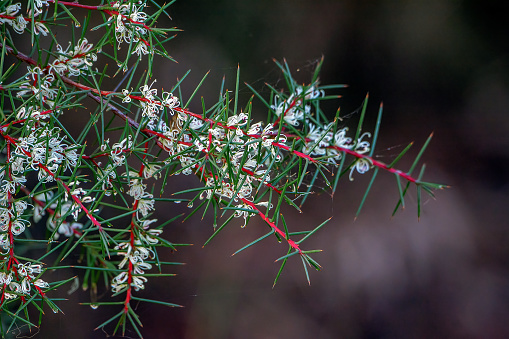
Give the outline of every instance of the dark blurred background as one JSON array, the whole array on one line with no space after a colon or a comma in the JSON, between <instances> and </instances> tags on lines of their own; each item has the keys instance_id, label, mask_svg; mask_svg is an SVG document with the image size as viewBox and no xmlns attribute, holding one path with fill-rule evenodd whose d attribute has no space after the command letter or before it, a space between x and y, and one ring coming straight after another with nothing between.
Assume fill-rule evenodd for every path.
<instances>
[{"instance_id":1,"label":"dark blurred background","mask_svg":"<svg viewBox=\"0 0 509 339\"><path fill-rule=\"evenodd\" d=\"M138 308L146 338L303 338L509 338L509 233L508 214L509 116L508 1L417 0L413 1L237 0L179 0L168 9L173 20L159 23L183 29L167 48L178 64L159 59L155 75L159 87L170 88L189 68L192 72L182 87L186 97L209 69L211 74L200 92L210 104L217 97L223 75L232 90L237 67L240 63L241 79L266 94L265 82L282 88L282 78L272 59L286 59L299 82L308 82L321 55L325 58L320 80L322 84L343 83L350 85L331 109L333 114L339 105L344 115L356 110L369 90L368 126L373 126L379 103L384 100L384 117L377 147L380 160L388 162L412 140L418 149L432 131L435 135L423 159L427 166L426 180L449 184L452 188L437 192L436 200L426 198L421 219L417 218L415 194L407 200L407 208L391 218L398 195L393 175L381 173L359 218L353 220L368 179L357 174L354 181L343 180L335 197L323 193L308 200L301 215L289 209L286 217L290 227L311 229L333 215L333 220L310 240L305 247L325 250L314 257L324 266L321 272L312 272L309 287L300 261L291 259L274 290L271 285L279 267L273 260L286 253L287 247L270 239L231 258L231 253L267 232L267 226L255 219L243 230L240 221L218 236L208 247L201 246L213 231L210 218L197 217L183 224L176 222L164 230L169 241L195 243L164 259L187 262L187 266L174 268L177 278L151 278L141 296L185 305L184 309L140 304ZM66 315L42 324L41 335L48 325L62 337L89 338L104 337L102 332L89 332L118 309L71 308L73 301L86 301L86 295L77 292L63 308ZM159 219L171 218L178 212L162 207ZM181 185L182 177L175 177L169 188ZM241 93L247 100L250 91L242 84ZM411 164L411 159L400 163L404 171ZM259 120L267 112L260 105ZM190 107L200 111L198 100ZM79 319L79 332L73 319Z\"/></svg>"}]
</instances>

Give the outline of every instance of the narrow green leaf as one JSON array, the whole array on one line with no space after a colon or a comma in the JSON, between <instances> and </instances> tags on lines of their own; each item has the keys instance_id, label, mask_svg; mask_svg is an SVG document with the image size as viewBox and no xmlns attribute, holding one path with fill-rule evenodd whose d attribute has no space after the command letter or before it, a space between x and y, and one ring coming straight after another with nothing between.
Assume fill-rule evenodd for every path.
<instances>
[{"instance_id":1,"label":"narrow green leaf","mask_svg":"<svg viewBox=\"0 0 509 339\"><path fill-rule=\"evenodd\" d=\"M355 216L356 219L358 217L362 208L369 193L373 183L378 173L379 169L380 168L376 167L373 174L369 184L365 192Z\"/></svg>"},{"instance_id":2,"label":"narrow green leaf","mask_svg":"<svg viewBox=\"0 0 509 339\"><path fill-rule=\"evenodd\" d=\"M215 231L204 244L203 247L207 245L224 227L234 218L234 214L232 214L220 227L215 230Z\"/></svg>"},{"instance_id":3,"label":"narrow green leaf","mask_svg":"<svg viewBox=\"0 0 509 339\"><path fill-rule=\"evenodd\" d=\"M307 234L307 235L297 242L295 243L299 244L303 242L309 237L319 230L320 229L332 219L332 217L323 222Z\"/></svg>"},{"instance_id":4,"label":"narrow green leaf","mask_svg":"<svg viewBox=\"0 0 509 339\"><path fill-rule=\"evenodd\" d=\"M406 173L410 175L419 161L425 150L429 144L433 135L433 133L431 133L415 159L410 169L410 170Z\"/></svg>"},{"instance_id":5,"label":"narrow green leaf","mask_svg":"<svg viewBox=\"0 0 509 339\"><path fill-rule=\"evenodd\" d=\"M209 70L203 77L200 82L191 95L186 103L183 107L185 109L186 109L193 98L196 94L199 89L210 72Z\"/></svg>"},{"instance_id":6,"label":"narrow green leaf","mask_svg":"<svg viewBox=\"0 0 509 339\"><path fill-rule=\"evenodd\" d=\"M242 251L259 242L267 238L273 234L274 233L271 229L271 231L255 240L241 248L231 255L233 256Z\"/></svg>"},{"instance_id":7,"label":"narrow green leaf","mask_svg":"<svg viewBox=\"0 0 509 339\"><path fill-rule=\"evenodd\" d=\"M371 148L369 155L369 157L372 157L373 156L377 140L378 140L379 128L380 128L382 115L383 109L383 103L381 103L380 106L377 118L375 129L373 136Z\"/></svg>"}]
</instances>

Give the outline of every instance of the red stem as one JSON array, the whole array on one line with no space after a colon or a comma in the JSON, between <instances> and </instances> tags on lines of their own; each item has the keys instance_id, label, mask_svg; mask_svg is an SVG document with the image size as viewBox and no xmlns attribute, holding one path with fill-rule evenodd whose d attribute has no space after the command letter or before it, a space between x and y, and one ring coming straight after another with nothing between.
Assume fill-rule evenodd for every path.
<instances>
[{"instance_id":1,"label":"red stem","mask_svg":"<svg viewBox=\"0 0 509 339\"><path fill-rule=\"evenodd\" d=\"M127 314L132 293L132 286L131 286L133 279L132 273L134 268L131 260L129 260L128 273L128 280L127 278L128 285L128 289L126 294L126 298L124 304L124 313ZM134 251L135 247L135 241L134 230L136 226L134 220L135 222L135 215L138 205L139 201L140 200L136 199L133 205L133 214L130 227L130 241L131 251L135 252ZM138 176L141 180L145 166L143 161L138 172ZM143 160L145 160L147 155L149 143L148 144L148 140L145 144L145 149L143 157Z\"/></svg>"},{"instance_id":2,"label":"red stem","mask_svg":"<svg viewBox=\"0 0 509 339\"><path fill-rule=\"evenodd\" d=\"M38 162L36 164L42 169L49 175L51 176L65 188L67 192L81 209L83 210L94 225L98 227L99 231L103 231L101 224L88 210L83 204L79 198L71 193L69 186L59 178L44 165ZM13 138L5 133L0 129L0 134L9 141L12 145L17 145L17 141ZM32 158L31 153L21 148L21 149L26 156Z\"/></svg>"},{"instance_id":3,"label":"red stem","mask_svg":"<svg viewBox=\"0 0 509 339\"><path fill-rule=\"evenodd\" d=\"M416 183L417 179L399 170L389 167L389 166L366 155L360 154L350 149L336 146L331 146L329 147L334 148L361 159L367 159L375 166L381 168L397 175L411 182ZM203 117L202 115L191 112L186 109L178 107L174 107L173 110L202 120L211 124L211 126L216 125L226 129L236 129L236 126L227 126L212 119ZM84 85L62 76L62 80L68 84L80 89L89 91L102 96L106 96L115 94L115 92L109 91L101 91ZM291 152L300 157L308 160L315 163L317 160L306 154L295 150L291 151L290 147L274 142L272 144L277 147ZM109 106L115 114L123 119L128 121L131 126L138 128L139 124L130 118L112 105L108 104ZM15 55L17 58L30 64L35 65L36 63L34 60L21 53L15 54L11 47L5 46L8 52ZM151 101L143 97L134 95L129 95L130 98L135 100L155 103L161 105L161 103L157 101ZM160 133L147 129L142 130L145 134L154 135L168 139L167 137ZM100 102L102 99L89 94L96 101ZM295 99L285 113L295 105L296 101ZM164 146L158 140L157 142L158 146L164 149ZM262 137L259 135L247 135L251 137L260 138ZM244 135L248 134L243 131Z\"/></svg>"},{"instance_id":4,"label":"red stem","mask_svg":"<svg viewBox=\"0 0 509 339\"><path fill-rule=\"evenodd\" d=\"M58 0L58 4L70 7L76 7L84 9L93 10L102 10L101 7L107 7L103 5L101 6L93 6L80 4L77 2L59 1ZM48 2L53 3L55 3L55 0L48 0Z\"/></svg>"},{"instance_id":5,"label":"red stem","mask_svg":"<svg viewBox=\"0 0 509 339\"><path fill-rule=\"evenodd\" d=\"M151 30L151 28L143 23L144 22L137 22L126 16L121 14L117 11L109 9L112 6L101 5L99 6L83 5L76 2L60 1L58 1L58 4L63 5L69 7L74 7L91 10L97 10L102 11L106 13L111 16L117 15L121 15L122 17L123 18L132 23L135 24L143 26L146 30ZM51 3L55 3L55 0L47 0Z\"/></svg>"},{"instance_id":6,"label":"red stem","mask_svg":"<svg viewBox=\"0 0 509 339\"><path fill-rule=\"evenodd\" d=\"M285 232L284 232L276 226L274 222L270 221L270 219L262 212L258 209L254 203L244 198L240 197L241 200L255 210L258 215L273 229L275 233L279 234L282 238L286 240L289 245L295 250L299 252L300 255L302 255L302 251L297 243L296 243L287 236Z\"/></svg>"}]
</instances>

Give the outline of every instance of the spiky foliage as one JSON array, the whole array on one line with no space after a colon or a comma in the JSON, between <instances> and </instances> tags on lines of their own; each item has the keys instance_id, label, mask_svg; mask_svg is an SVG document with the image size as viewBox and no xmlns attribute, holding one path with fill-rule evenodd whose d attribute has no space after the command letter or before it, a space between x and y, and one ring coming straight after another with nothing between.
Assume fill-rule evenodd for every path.
<instances>
[{"instance_id":1,"label":"spiky foliage","mask_svg":"<svg viewBox=\"0 0 509 339\"><path fill-rule=\"evenodd\" d=\"M190 97L185 99L179 94L182 79L173 84L162 84L171 91L159 91L159 84L152 76L152 65L161 57L171 59L164 46L176 28L156 28L156 20L170 5L159 6L155 1L146 10L146 3L130 0L92 5L50 0L28 0L26 7L9 0L0 3L1 58L0 63L2 123L0 130L2 151L0 198L0 291L1 328L4 335L17 324L39 326L42 316L35 321L28 309L61 311L50 292L73 279L72 269L84 269L81 286L96 291L101 280L110 289L113 301L97 300L94 292L89 306L112 305L120 308L118 314L98 326L122 332L129 326L141 337L141 322L131 304L140 301L176 306L168 301L150 300L141 297L150 277L167 277L166 267L180 263L159 261L160 250L175 250L178 245L162 237L164 227L180 216L163 222L153 218L156 202L168 204L185 201L192 209L189 216L200 210L212 213L216 221L209 242L236 218L243 219L241 228L252 218L260 218L267 224L267 233L239 249L237 253L268 238L287 243L288 251L278 259L281 264L275 284L290 257L299 257L309 282L308 268L320 269L320 265L310 256L320 250L305 248L305 241L329 221L306 231L294 231L285 221L281 207L288 204L298 210L321 181L333 194L341 178L371 173L372 177L359 207L359 214L379 170L394 174L399 193L398 209L412 184L416 187L419 214L421 190L429 193L445 186L422 181L423 168L417 177L412 175L429 140L425 143L408 172L394 168L411 144L389 165L373 158L382 114L381 105L374 132L367 132L363 126L368 100L363 102L358 125L350 131L343 124L338 112L331 122L321 108L322 101L336 99L342 86L319 84L320 61L308 85L297 85L286 63L276 62L286 81L286 89L269 88L272 95L267 98L255 91L247 104L239 103L240 70L237 74L235 92L222 89L218 101L197 113L188 109L205 77ZM81 133L72 133L61 117L82 108L90 112L90 119L80 127ZM197 176L202 186L171 193L171 182L178 174ZM255 122L251 116L253 100L260 100L269 112L266 122ZM65 50L53 31L63 25L72 25L72 38ZM69 269L69 279L47 282L47 271L57 269ZM95 68L99 59L112 59L117 67L113 70ZM121 79L118 88L106 90L104 83L111 75ZM22 51L18 34L31 39L32 47ZM100 31L103 35L95 41L88 40L89 31ZM69 264L71 257L80 257L80 265ZM90 28L92 18L102 20L101 24ZM26 252L43 247L43 251ZM23 253L38 253L27 257Z\"/></svg>"}]
</instances>

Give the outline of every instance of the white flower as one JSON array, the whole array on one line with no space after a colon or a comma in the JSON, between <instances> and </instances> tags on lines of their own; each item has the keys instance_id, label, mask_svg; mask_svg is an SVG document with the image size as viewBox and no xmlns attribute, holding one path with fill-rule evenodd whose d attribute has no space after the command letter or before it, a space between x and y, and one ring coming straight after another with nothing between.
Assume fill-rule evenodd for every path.
<instances>
[{"instance_id":1,"label":"white flower","mask_svg":"<svg viewBox=\"0 0 509 339\"><path fill-rule=\"evenodd\" d=\"M157 94L157 89L151 89L152 86L155 81L156 83L156 80L154 80L150 86L147 86L146 84L139 88L143 96L148 100L153 100Z\"/></svg>"},{"instance_id":2,"label":"white flower","mask_svg":"<svg viewBox=\"0 0 509 339\"><path fill-rule=\"evenodd\" d=\"M141 225L143 229L147 230L149 228L150 224L154 223L158 221L157 219L146 219L142 221L141 220Z\"/></svg>"},{"instance_id":3,"label":"white flower","mask_svg":"<svg viewBox=\"0 0 509 339\"><path fill-rule=\"evenodd\" d=\"M71 50L71 42L65 52L60 45L56 46L59 56L54 62L49 65L50 70L62 75L67 72L71 76L78 76L89 67L97 60L97 54L89 52L93 49L93 44L89 43L87 39L83 37Z\"/></svg>"},{"instance_id":4,"label":"white flower","mask_svg":"<svg viewBox=\"0 0 509 339\"><path fill-rule=\"evenodd\" d=\"M9 285L11 283L12 279L12 272L11 272L8 274L7 274L4 272L0 272L0 286Z\"/></svg>"},{"instance_id":5,"label":"white flower","mask_svg":"<svg viewBox=\"0 0 509 339\"><path fill-rule=\"evenodd\" d=\"M195 117L192 117L191 122L190 120L189 128L194 129L192 130L197 130L201 128L204 124L205 123L201 120Z\"/></svg>"},{"instance_id":6,"label":"white flower","mask_svg":"<svg viewBox=\"0 0 509 339\"><path fill-rule=\"evenodd\" d=\"M21 3L17 3L12 5L7 6L5 14L8 16L14 16L18 13L21 8Z\"/></svg>"},{"instance_id":7,"label":"white flower","mask_svg":"<svg viewBox=\"0 0 509 339\"><path fill-rule=\"evenodd\" d=\"M155 173L158 172L161 168L161 166L160 165L152 164L148 164L144 166L143 175L146 180L147 179L151 177L153 177L156 179L158 179L159 178L161 174L159 173Z\"/></svg>"},{"instance_id":8,"label":"white flower","mask_svg":"<svg viewBox=\"0 0 509 339\"><path fill-rule=\"evenodd\" d=\"M163 92L162 95L162 99L161 104L171 109L180 105L179 99L171 93L167 92Z\"/></svg>"},{"instance_id":9,"label":"white flower","mask_svg":"<svg viewBox=\"0 0 509 339\"><path fill-rule=\"evenodd\" d=\"M141 58L141 55L147 55L149 52L147 46L143 41L139 41L136 45L135 50L134 48L133 54L139 55Z\"/></svg>"},{"instance_id":10,"label":"white flower","mask_svg":"<svg viewBox=\"0 0 509 339\"><path fill-rule=\"evenodd\" d=\"M364 141L362 140L366 135L368 138L372 136L371 135L369 132L366 132L361 135L361 136L357 141L355 148L355 151L360 154L363 154L370 151L370 145L369 141Z\"/></svg>"},{"instance_id":11,"label":"white flower","mask_svg":"<svg viewBox=\"0 0 509 339\"><path fill-rule=\"evenodd\" d=\"M30 226L30 223L27 221L23 219L18 219L12 222L11 231L14 236L16 236L20 234L25 231L26 226Z\"/></svg>"},{"instance_id":12,"label":"white flower","mask_svg":"<svg viewBox=\"0 0 509 339\"><path fill-rule=\"evenodd\" d=\"M140 289L144 289L144 283L147 282L147 278L142 276L133 276L131 286L134 287L135 291L139 291Z\"/></svg>"},{"instance_id":13,"label":"white flower","mask_svg":"<svg viewBox=\"0 0 509 339\"><path fill-rule=\"evenodd\" d=\"M140 233L140 239L150 245L154 245L160 242L159 241L157 238L163 231L159 229L150 229L146 231L145 235L141 235Z\"/></svg>"},{"instance_id":14,"label":"white flower","mask_svg":"<svg viewBox=\"0 0 509 339\"><path fill-rule=\"evenodd\" d=\"M246 124L248 119L248 116L244 113L239 113L241 114L231 116L229 117L227 122L227 126L242 126Z\"/></svg>"},{"instance_id":15,"label":"white flower","mask_svg":"<svg viewBox=\"0 0 509 339\"><path fill-rule=\"evenodd\" d=\"M253 213L257 213L256 212L252 207L247 204L240 204L235 206L238 208L239 208L239 210L235 210L234 216L235 218L242 217L244 218L244 225L240 226L243 228L246 226L248 217Z\"/></svg>"},{"instance_id":16,"label":"white flower","mask_svg":"<svg viewBox=\"0 0 509 339\"><path fill-rule=\"evenodd\" d=\"M21 287L19 283L14 281L11 281L8 286L9 286L10 290L16 293L17 294L21 294L23 293Z\"/></svg>"},{"instance_id":17,"label":"white flower","mask_svg":"<svg viewBox=\"0 0 509 339\"><path fill-rule=\"evenodd\" d=\"M138 211L141 212L142 216L145 217L149 214L150 211L154 210L154 206L155 200L153 200L153 195L146 192L139 198L138 203Z\"/></svg>"},{"instance_id":18,"label":"white flower","mask_svg":"<svg viewBox=\"0 0 509 339\"><path fill-rule=\"evenodd\" d=\"M261 121L250 126L249 131L248 129L247 135L256 135L260 133L262 129L262 125Z\"/></svg>"},{"instance_id":19,"label":"white flower","mask_svg":"<svg viewBox=\"0 0 509 339\"><path fill-rule=\"evenodd\" d=\"M43 36L47 36L49 32L48 28L42 23L36 21L34 24L34 32L37 36L40 32Z\"/></svg>"},{"instance_id":20,"label":"white flower","mask_svg":"<svg viewBox=\"0 0 509 339\"><path fill-rule=\"evenodd\" d=\"M287 139L285 135L281 133L280 132L279 137L275 138L272 137L278 134L276 133L278 132L273 131L273 124L267 124L263 131L261 135L262 141L262 145L267 148L271 147L273 143L285 144L285 143Z\"/></svg>"},{"instance_id":21,"label":"white flower","mask_svg":"<svg viewBox=\"0 0 509 339\"><path fill-rule=\"evenodd\" d=\"M125 157L124 152L128 150L132 147L132 138L129 134L128 138L125 138L120 142L113 145L110 152L110 158L112 161L114 166L117 167L123 164Z\"/></svg>"},{"instance_id":22,"label":"white flower","mask_svg":"<svg viewBox=\"0 0 509 339\"><path fill-rule=\"evenodd\" d=\"M43 280L42 279L38 279L34 282L33 283L34 285L39 287L42 288L49 288L49 284Z\"/></svg>"},{"instance_id":23,"label":"white flower","mask_svg":"<svg viewBox=\"0 0 509 339\"><path fill-rule=\"evenodd\" d=\"M122 100L123 103L127 103L131 102L130 92L131 94L131 92L126 89L122 89L122 93L124 96L124 98Z\"/></svg>"},{"instance_id":24,"label":"white flower","mask_svg":"<svg viewBox=\"0 0 509 339\"><path fill-rule=\"evenodd\" d=\"M83 228L83 224L76 222L70 223L66 221L65 221L63 222L62 222L58 230L58 233L63 235L67 237L69 237L75 233L75 230L78 230ZM54 238L58 238L56 233Z\"/></svg>"},{"instance_id":25,"label":"white flower","mask_svg":"<svg viewBox=\"0 0 509 339\"><path fill-rule=\"evenodd\" d=\"M144 271L146 270L150 270L152 267L152 265L148 263L143 262L139 262L133 265L133 274L136 275L141 275L145 273Z\"/></svg>"},{"instance_id":26,"label":"white flower","mask_svg":"<svg viewBox=\"0 0 509 339\"><path fill-rule=\"evenodd\" d=\"M354 170L356 170L361 174L363 174L367 172L370 168L372 164L370 159L366 158L359 158L352 167L349 175L349 179L353 182L353 178L352 175Z\"/></svg>"},{"instance_id":27,"label":"white flower","mask_svg":"<svg viewBox=\"0 0 509 339\"><path fill-rule=\"evenodd\" d=\"M21 34L23 34L25 29L27 25L27 21L25 19L21 14L20 16L16 17L16 19L10 21L11 26L12 26L16 33Z\"/></svg>"},{"instance_id":28,"label":"white flower","mask_svg":"<svg viewBox=\"0 0 509 339\"><path fill-rule=\"evenodd\" d=\"M346 127L336 132L334 136L334 145L339 147L346 148L351 148L351 145L352 139L348 137L346 137L346 133L349 129Z\"/></svg>"},{"instance_id":29,"label":"white flower","mask_svg":"<svg viewBox=\"0 0 509 339\"><path fill-rule=\"evenodd\" d=\"M216 139L220 140L224 139L225 135L225 132L223 128L219 127L217 127L209 129L209 133Z\"/></svg>"},{"instance_id":30,"label":"white flower","mask_svg":"<svg viewBox=\"0 0 509 339\"><path fill-rule=\"evenodd\" d=\"M28 278L24 278L22 281L20 286L21 288L20 290L22 294L26 294L26 295L30 294L31 289L30 280Z\"/></svg>"},{"instance_id":31,"label":"white flower","mask_svg":"<svg viewBox=\"0 0 509 339\"><path fill-rule=\"evenodd\" d=\"M0 247L6 250L9 248L10 248L10 243L7 232L2 234L0 234ZM1 278L0 280L0 285L1 283Z\"/></svg>"},{"instance_id":32,"label":"white flower","mask_svg":"<svg viewBox=\"0 0 509 339\"><path fill-rule=\"evenodd\" d=\"M116 276L112 279L112 281L111 285L113 293L116 293L127 287L126 281L127 283L128 273L126 272L122 272Z\"/></svg>"}]
</instances>

